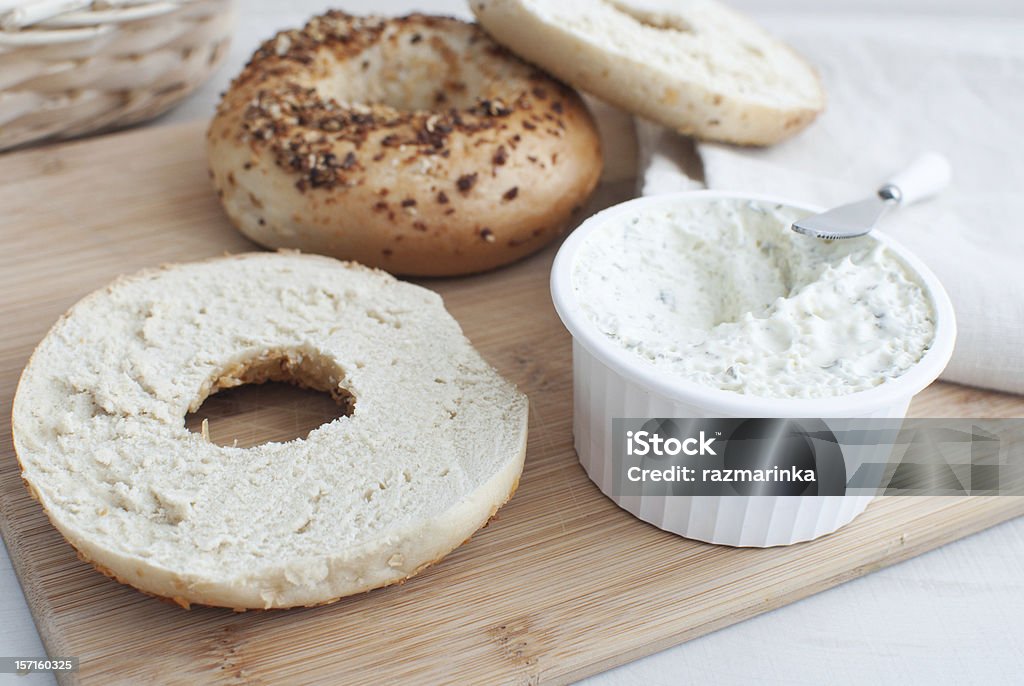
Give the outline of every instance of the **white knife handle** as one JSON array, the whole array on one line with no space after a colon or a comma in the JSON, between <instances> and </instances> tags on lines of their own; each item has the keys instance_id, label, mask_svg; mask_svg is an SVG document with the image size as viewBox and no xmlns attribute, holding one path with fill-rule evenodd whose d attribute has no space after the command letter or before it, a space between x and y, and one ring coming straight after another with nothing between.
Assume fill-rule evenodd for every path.
<instances>
[{"instance_id":1,"label":"white knife handle","mask_svg":"<svg viewBox=\"0 0 1024 686\"><path fill-rule=\"evenodd\" d=\"M893 199L905 206L934 196L948 185L951 179L951 166L947 158L938 153L930 152L922 155L902 171L892 177L879 191L879 195L885 199Z\"/></svg>"}]
</instances>

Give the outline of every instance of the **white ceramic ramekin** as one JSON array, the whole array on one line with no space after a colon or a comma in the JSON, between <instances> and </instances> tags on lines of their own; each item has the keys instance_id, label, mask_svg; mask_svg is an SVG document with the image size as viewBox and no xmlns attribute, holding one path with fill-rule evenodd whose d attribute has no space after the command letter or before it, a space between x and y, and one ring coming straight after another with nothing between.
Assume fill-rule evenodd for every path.
<instances>
[{"instance_id":1,"label":"white ceramic ramekin","mask_svg":"<svg viewBox=\"0 0 1024 686\"><path fill-rule=\"evenodd\" d=\"M723 545L767 547L810 540L837 530L862 512L873 498L869 496L701 496L617 495L614 488L612 428L613 418L904 418L912 397L936 379L950 359L956 335L955 316L948 296L935 275L904 247L880 232L873 233L917 275L932 303L936 318L936 331L932 346L915 366L899 377L877 387L837 397L797 399L755 397L704 386L671 376L609 340L582 311L572 284L572 270L579 248L597 228L624 215L674 206L689 202L731 198L787 205L813 214L821 209L777 198L720 191L696 191L638 198L607 209L588 219L565 240L555 259L551 276L552 300L561 319L573 337L574 441L581 464L603 493L633 515L660 528L690 538Z\"/></svg>"}]
</instances>

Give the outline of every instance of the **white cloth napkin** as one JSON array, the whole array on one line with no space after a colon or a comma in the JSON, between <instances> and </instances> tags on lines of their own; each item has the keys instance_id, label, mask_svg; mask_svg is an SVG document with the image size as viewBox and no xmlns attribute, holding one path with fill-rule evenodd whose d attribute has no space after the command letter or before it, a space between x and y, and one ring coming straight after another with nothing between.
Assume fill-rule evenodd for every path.
<instances>
[{"instance_id":1,"label":"white cloth napkin","mask_svg":"<svg viewBox=\"0 0 1024 686\"><path fill-rule=\"evenodd\" d=\"M892 212L880 227L912 250L935 271L953 299L959 331L956 349L943 379L1024 394L1024 80L1024 45L1016 31L993 31L989 41L964 40L952 31L937 31L924 19L887 28L850 21L788 23L774 28L820 70L828 96L828 109L806 132L773 148L755 149L700 143L696 145L707 187L765 193L827 207L869 195L885 178L922 152L933 149L950 157L954 174L952 185L938 199ZM637 122L640 192L648 194L695 187L685 144L650 123Z\"/></svg>"}]
</instances>

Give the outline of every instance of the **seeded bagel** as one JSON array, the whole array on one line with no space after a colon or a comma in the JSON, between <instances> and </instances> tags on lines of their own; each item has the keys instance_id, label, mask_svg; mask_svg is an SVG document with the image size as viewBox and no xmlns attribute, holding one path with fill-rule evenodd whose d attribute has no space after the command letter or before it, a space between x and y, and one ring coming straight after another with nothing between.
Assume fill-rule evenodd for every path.
<instances>
[{"instance_id":1,"label":"seeded bagel","mask_svg":"<svg viewBox=\"0 0 1024 686\"><path fill-rule=\"evenodd\" d=\"M293 248L349 259L400 274L437 276L473 273L509 263L539 249L557 236L596 185L602 165L598 133L589 113L576 92L498 47L478 26L449 18L415 15L399 18L358 17L335 11L313 19L302 29L282 32L262 45L222 99L208 133L208 156L213 182L229 217L244 234L266 247Z\"/></svg>"},{"instance_id":2,"label":"seeded bagel","mask_svg":"<svg viewBox=\"0 0 1024 686\"><path fill-rule=\"evenodd\" d=\"M318 256L257 253L147 271L118 281L77 303L39 344L21 378L13 406L13 439L26 485L67 540L101 571L141 590L187 606L194 603L244 609L314 605L406 579L465 541L512 495L522 469L527 425L527 401L477 354L435 293L370 269ZM304 439L241 448L217 445L185 428L184 417L218 389L270 380L286 381L334 394L349 413L314 430Z\"/></svg>"}]
</instances>

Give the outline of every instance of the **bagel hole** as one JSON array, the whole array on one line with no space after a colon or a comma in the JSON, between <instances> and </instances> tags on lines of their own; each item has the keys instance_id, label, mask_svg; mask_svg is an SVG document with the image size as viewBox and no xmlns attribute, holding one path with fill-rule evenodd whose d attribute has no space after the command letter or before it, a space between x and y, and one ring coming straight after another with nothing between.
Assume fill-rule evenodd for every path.
<instances>
[{"instance_id":1,"label":"bagel hole","mask_svg":"<svg viewBox=\"0 0 1024 686\"><path fill-rule=\"evenodd\" d=\"M350 417L355 411L355 396L341 385L345 374L335 363L314 352L302 350L274 351L233 364L212 378L199 399L185 418L185 427L220 446L248 448L271 442L285 442L306 438L314 430L343 417Z\"/></svg>"},{"instance_id":2,"label":"bagel hole","mask_svg":"<svg viewBox=\"0 0 1024 686\"><path fill-rule=\"evenodd\" d=\"M487 60L477 47L463 45L456 39L429 31L423 31L421 41L381 41L367 49L362 60L340 60L331 65L330 76L313 84L321 98L342 103L360 103L386 106L400 112L417 112L469 108L497 93L506 91L504 65L495 66L495 59ZM364 61L370 65L366 70L362 66Z\"/></svg>"}]
</instances>

